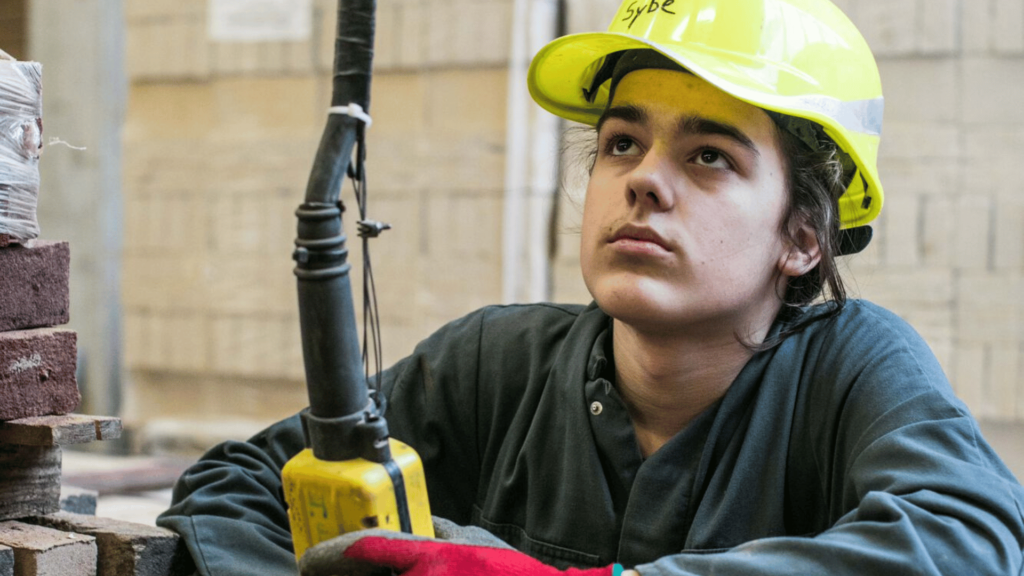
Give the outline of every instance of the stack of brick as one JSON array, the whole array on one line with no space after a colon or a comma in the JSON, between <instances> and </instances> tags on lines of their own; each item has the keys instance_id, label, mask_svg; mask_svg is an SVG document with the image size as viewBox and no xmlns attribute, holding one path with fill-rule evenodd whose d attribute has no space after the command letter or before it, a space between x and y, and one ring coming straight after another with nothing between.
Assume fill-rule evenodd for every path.
<instances>
[{"instance_id":1,"label":"stack of brick","mask_svg":"<svg viewBox=\"0 0 1024 576\"><path fill-rule=\"evenodd\" d=\"M82 400L76 383L77 351L76 332L61 327L69 321L70 253L68 243L34 240L38 232L34 208L38 190L38 152L41 147L41 94L38 64L6 61L0 51L0 576L171 576L193 572L177 535L167 530L69 512L61 507L61 446L117 438L121 432L120 419L72 414ZM95 504L83 506L81 493L68 495L63 508L95 512Z\"/></svg>"},{"instance_id":2,"label":"stack of brick","mask_svg":"<svg viewBox=\"0 0 1024 576\"><path fill-rule=\"evenodd\" d=\"M194 573L194 567L178 536L172 532L162 528L94 516L96 494L61 487L61 445L118 438L122 425L117 418L66 414L61 415L35 416L0 422L0 576L185 576ZM0 395L0 403L4 403L7 395Z\"/></svg>"},{"instance_id":3,"label":"stack of brick","mask_svg":"<svg viewBox=\"0 0 1024 576\"><path fill-rule=\"evenodd\" d=\"M118 438L122 427L118 418L72 414L80 400L76 379L76 332L56 327L68 323L69 246L64 242L35 241L0 248L0 576L163 576L191 574L192 568L176 534L163 529L71 512L95 512L95 497L66 490L62 500L61 471L61 446Z\"/></svg>"}]
</instances>

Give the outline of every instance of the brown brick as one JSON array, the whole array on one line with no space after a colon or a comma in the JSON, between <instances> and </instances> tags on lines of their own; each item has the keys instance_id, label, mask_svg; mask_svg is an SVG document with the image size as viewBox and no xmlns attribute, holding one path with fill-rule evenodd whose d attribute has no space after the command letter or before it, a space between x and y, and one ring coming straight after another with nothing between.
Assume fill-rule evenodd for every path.
<instances>
[{"instance_id":1,"label":"brown brick","mask_svg":"<svg viewBox=\"0 0 1024 576\"><path fill-rule=\"evenodd\" d=\"M69 321L69 286L70 254L68 242L36 241L28 247L16 246L0 249L0 331L20 330L27 328L63 325Z\"/></svg>"},{"instance_id":2,"label":"brown brick","mask_svg":"<svg viewBox=\"0 0 1024 576\"><path fill-rule=\"evenodd\" d=\"M0 422L0 443L34 446L50 446L89 443L98 440L111 440L120 437L122 429L120 419L114 417L92 416L76 414L32 417L4 422Z\"/></svg>"},{"instance_id":3,"label":"brown brick","mask_svg":"<svg viewBox=\"0 0 1024 576\"><path fill-rule=\"evenodd\" d=\"M63 512L32 518L26 521L63 531L92 536L96 539L98 573L104 576L182 576L192 574L195 569L180 537L175 533L166 529L107 518Z\"/></svg>"},{"instance_id":4,"label":"brown brick","mask_svg":"<svg viewBox=\"0 0 1024 576\"><path fill-rule=\"evenodd\" d=\"M95 540L91 535L71 534L48 528L19 522L2 522L0 526L0 544L8 546L14 550L14 564L17 576L95 576L97 572L97 548Z\"/></svg>"},{"instance_id":5,"label":"brown brick","mask_svg":"<svg viewBox=\"0 0 1024 576\"><path fill-rule=\"evenodd\" d=\"M59 508L61 461L61 450L57 447L30 447L0 444L0 521L56 512Z\"/></svg>"},{"instance_id":6,"label":"brown brick","mask_svg":"<svg viewBox=\"0 0 1024 576\"><path fill-rule=\"evenodd\" d=\"M76 409L81 399L76 382L76 333L70 330L47 328L20 331L0 332L0 420L12 420L26 417L68 413Z\"/></svg>"}]
</instances>

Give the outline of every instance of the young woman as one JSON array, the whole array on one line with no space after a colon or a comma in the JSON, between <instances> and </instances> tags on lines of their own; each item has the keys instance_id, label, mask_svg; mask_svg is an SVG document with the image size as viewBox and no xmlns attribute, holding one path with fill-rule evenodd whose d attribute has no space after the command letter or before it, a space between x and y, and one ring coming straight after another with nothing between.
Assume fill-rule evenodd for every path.
<instances>
[{"instance_id":1,"label":"young woman","mask_svg":"<svg viewBox=\"0 0 1024 576\"><path fill-rule=\"evenodd\" d=\"M864 301L846 301L834 258L864 248L883 199L875 162L882 113L877 68L860 34L827 0L625 0L609 32L564 37L536 56L529 79L537 102L559 115L595 126L596 149L583 213L581 271L595 302L587 307L543 304L486 308L444 327L383 375L392 435L414 446L424 460L434 514L485 529L517 550L374 533L354 533L323 545L321 557L347 571L354 561L395 568L401 574L555 574L572 565L581 574L639 573L643 575L856 574L1018 574L1022 567L1024 491L987 445L920 336L894 315ZM280 467L304 446L296 417L269 428L249 442L218 446L182 478L161 524L181 532L202 574L294 574L286 512L280 493Z\"/></svg>"}]
</instances>

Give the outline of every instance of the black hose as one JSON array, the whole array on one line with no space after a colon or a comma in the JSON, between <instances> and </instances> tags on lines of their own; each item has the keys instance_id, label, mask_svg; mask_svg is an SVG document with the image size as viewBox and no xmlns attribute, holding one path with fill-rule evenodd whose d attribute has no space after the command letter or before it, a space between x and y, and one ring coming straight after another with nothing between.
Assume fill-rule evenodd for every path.
<instances>
[{"instance_id":1,"label":"black hose","mask_svg":"<svg viewBox=\"0 0 1024 576\"><path fill-rule=\"evenodd\" d=\"M354 149L362 140L365 130L362 120L343 114L330 114L311 171L304 202L297 211L298 223L295 255L303 352L311 413L318 421L343 420L346 430L367 411L373 412L362 364L347 258L339 198L342 182L349 168ZM339 0L338 35L336 39L332 106L347 106L354 103L368 111L373 48L375 0ZM318 458L336 460L351 458L358 449L346 438L336 438L330 443L347 447L341 450L319 446L315 440L311 446ZM314 438L327 437L333 434L313 434Z\"/></svg>"}]
</instances>

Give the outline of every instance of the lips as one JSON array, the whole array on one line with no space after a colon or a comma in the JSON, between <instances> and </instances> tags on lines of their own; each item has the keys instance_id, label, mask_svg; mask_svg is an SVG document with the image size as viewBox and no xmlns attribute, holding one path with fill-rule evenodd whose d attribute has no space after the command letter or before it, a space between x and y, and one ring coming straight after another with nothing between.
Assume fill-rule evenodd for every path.
<instances>
[{"instance_id":1,"label":"lips","mask_svg":"<svg viewBox=\"0 0 1024 576\"><path fill-rule=\"evenodd\" d=\"M609 239L609 244L616 244L626 247L646 248L648 249L656 247L668 252L672 251L671 243L665 239L650 227L631 224L626 224L617 230Z\"/></svg>"}]
</instances>

